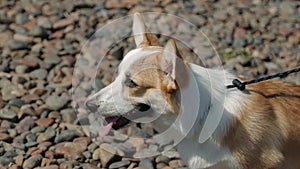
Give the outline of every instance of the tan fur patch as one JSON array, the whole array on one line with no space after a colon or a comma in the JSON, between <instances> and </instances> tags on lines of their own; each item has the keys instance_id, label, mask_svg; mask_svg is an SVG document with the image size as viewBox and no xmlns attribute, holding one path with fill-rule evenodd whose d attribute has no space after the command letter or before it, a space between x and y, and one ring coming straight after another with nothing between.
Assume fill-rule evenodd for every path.
<instances>
[{"instance_id":1,"label":"tan fur patch","mask_svg":"<svg viewBox=\"0 0 300 169\"><path fill-rule=\"evenodd\" d=\"M295 169L300 168L300 96L300 86L294 84L277 81L267 81L247 86L248 92L248 99L243 107L242 113L240 117L231 128L230 132L228 134L224 139L223 145L229 147L233 155L241 164L245 169L286 168ZM289 163L284 162L289 160Z\"/></svg>"},{"instance_id":2,"label":"tan fur patch","mask_svg":"<svg viewBox=\"0 0 300 169\"><path fill-rule=\"evenodd\" d=\"M130 69L128 73L133 81L138 84L138 88L128 88L128 92L130 96L135 97L143 97L151 92L151 90L155 89L159 89L163 94L165 98L172 113L176 113L176 115L179 111L179 101L177 96L175 96L179 94L174 91L169 91L166 84L164 84L165 73L160 69L161 65L160 65L162 57L159 53L158 55L152 55L139 59L131 65Z\"/></svg>"}]
</instances>

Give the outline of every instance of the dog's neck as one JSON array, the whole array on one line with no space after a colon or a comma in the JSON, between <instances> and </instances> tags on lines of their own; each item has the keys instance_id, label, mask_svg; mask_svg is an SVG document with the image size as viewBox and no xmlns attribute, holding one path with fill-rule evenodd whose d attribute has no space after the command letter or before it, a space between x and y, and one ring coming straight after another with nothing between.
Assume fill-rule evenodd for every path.
<instances>
[{"instance_id":1,"label":"dog's neck","mask_svg":"<svg viewBox=\"0 0 300 169\"><path fill-rule=\"evenodd\" d=\"M194 132L203 130L207 130L206 125L216 124L216 128L213 130L213 134L209 137L218 143L220 143L222 138L227 134L227 130L234 124L235 119L239 117L244 100L244 94L240 91L236 89L227 89L226 85L230 84L236 77L222 69L209 69L193 64L188 64L195 77L199 86L200 98L199 116L198 117L197 122L193 129L195 130ZM213 129L215 126L209 126ZM200 133L194 133L198 135Z\"/></svg>"},{"instance_id":2,"label":"dog's neck","mask_svg":"<svg viewBox=\"0 0 300 169\"><path fill-rule=\"evenodd\" d=\"M199 137L201 131L204 127L206 125L216 124L215 129L212 125L211 139L218 144L220 144L223 137L226 135L227 131L233 123L235 118L238 117L241 111L240 109L243 101L244 100L242 94L239 90L233 89L230 90L226 89L226 85L230 83L236 77L222 70L208 69L193 64L189 64L189 77L187 85L180 89L181 107L185 108L184 112L179 112L179 117L175 123L176 116L170 115L163 116L153 123L159 129L163 131L171 125L168 122L174 123L178 128L176 128L184 134L188 133L186 137L195 136ZM196 118L194 125L191 124Z\"/></svg>"}]
</instances>

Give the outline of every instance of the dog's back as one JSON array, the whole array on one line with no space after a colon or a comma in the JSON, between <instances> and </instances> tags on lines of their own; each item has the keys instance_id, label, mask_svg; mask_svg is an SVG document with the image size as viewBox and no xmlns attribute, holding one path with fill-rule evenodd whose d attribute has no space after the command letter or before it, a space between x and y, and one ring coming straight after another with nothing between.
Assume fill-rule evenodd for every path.
<instances>
[{"instance_id":1,"label":"dog's back","mask_svg":"<svg viewBox=\"0 0 300 169\"><path fill-rule=\"evenodd\" d=\"M243 107L241 116L240 117L233 126L224 141L224 144L229 147L234 157L237 158L241 165L246 168L271 168L294 169L300 168L300 96L300 86L295 84L278 81L268 81L250 85L249 84L247 94L248 98Z\"/></svg>"}]
</instances>

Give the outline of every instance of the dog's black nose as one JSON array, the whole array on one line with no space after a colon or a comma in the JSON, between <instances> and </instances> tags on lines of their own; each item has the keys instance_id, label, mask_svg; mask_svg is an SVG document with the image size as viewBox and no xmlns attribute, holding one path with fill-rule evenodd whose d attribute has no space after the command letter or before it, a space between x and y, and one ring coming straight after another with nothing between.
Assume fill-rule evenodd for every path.
<instances>
[{"instance_id":1,"label":"dog's black nose","mask_svg":"<svg viewBox=\"0 0 300 169\"><path fill-rule=\"evenodd\" d=\"M96 113L97 112L98 106L94 101L95 100L87 100L85 104L85 106L88 110L89 111L93 113Z\"/></svg>"}]
</instances>

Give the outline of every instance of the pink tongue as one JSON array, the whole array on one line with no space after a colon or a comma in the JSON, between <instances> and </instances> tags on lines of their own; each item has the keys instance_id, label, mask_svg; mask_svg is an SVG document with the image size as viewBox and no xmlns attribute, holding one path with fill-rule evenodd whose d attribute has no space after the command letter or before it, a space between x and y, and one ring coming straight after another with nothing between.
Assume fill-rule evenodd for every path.
<instances>
[{"instance_id":1,"label":"pink tongue","mask_svg":"<svg viewBox=\"0 0 300 169\"><path fill-rule=\"evenodd\" d=\"M102 137L106 136L110 131L112 128L113 122L110 123L106 125L101 126L99 130L99 136Z\"/></svg>"}]
</instances>

